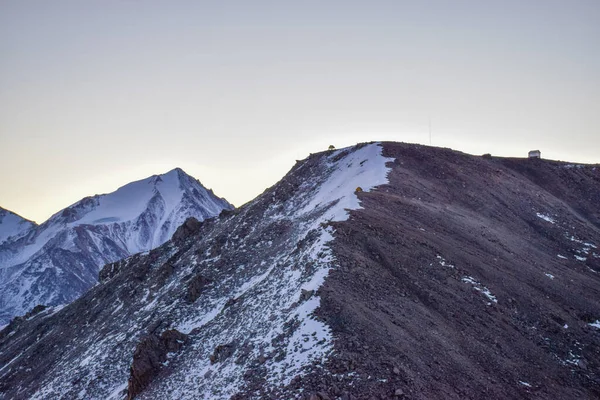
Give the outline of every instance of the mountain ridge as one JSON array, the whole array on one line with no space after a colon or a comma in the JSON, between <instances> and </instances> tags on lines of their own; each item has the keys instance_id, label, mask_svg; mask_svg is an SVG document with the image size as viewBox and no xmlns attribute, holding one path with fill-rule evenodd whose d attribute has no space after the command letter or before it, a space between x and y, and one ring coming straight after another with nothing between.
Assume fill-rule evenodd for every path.
<instances>
[{"instance_id":1,"label":"mountain ridge","mask_svg":"<svg viewBox=\"0 0 600 400\"><path fill-rule=\"evenodd\" d=\"M187 222L174 239L154 250L103 267L101 282L75 302L61 309L50 308L14 321L0 333L0 391L6 398L123 399L181 398L250 399L275 398L321 399L454 399L475 398L546 399L597 398L600 394L600 230L594 223L600 198L600 171L593 165L576 168L545 160L486 158L427 146L385 142L313 154L295 165L283 179L243 207L199 223Z\"/></svg>"}]
</instances>

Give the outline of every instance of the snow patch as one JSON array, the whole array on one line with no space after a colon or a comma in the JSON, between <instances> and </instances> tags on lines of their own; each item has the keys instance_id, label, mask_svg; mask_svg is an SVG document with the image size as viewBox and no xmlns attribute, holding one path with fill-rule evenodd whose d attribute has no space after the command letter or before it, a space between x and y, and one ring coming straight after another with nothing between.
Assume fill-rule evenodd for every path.
<instances>
[{"instance_id":1,"label":"snow patch","mask_svg":"<svg viewBox=\"0 0 600 400\"><path fill-rule=\"evenodd\" d=\"M564 360L563 364L568 364L576 366L579 366L580 359L581 359L579 355L574 354L572 350L570 350L569 353L568 358Z\"/></svg>"},{"instance_id":2,"label":"snow patch","mask_svg":"<svg viewBox=\"0 0 600 400\"><path fill-rule=\"evenodd\" d=\"M452 264L447 262L442 256L438 255L435 257L437 258L440 265L446 267L455 269L454 268L456 267Z\"/></svg>"},{"instance_id":3,"label":"snow patch","mask_svg":"<svg viewBox=\"0 0 600 400\"><path fill-rule=\"evenodd\" d=\"M596 320L595 322L587 324L590 325L592 327L600 329L600 320Z\"/></svg>"},{"instance_id":4,"label":"snow patch","mask_svg":"<svg viewBox=\"0 0 600 400\"><path fill-rule=\"evenodd\" d=\"M473 278L474 277L466 276L462 278L462 282L471 284L475 290L480 292L484 295L491 301L495 303L497 303L497 299L491 292L488 288L484 286ZM488 303L489 306L492 303Z\"/></svg>"},{"instance_id":5,"label":"snow patch","mask_svg":"<svg viewBox=\"0 0 600 400\"><path fill-rule=\"evenodd\" d=\"M549 216L545 214L539 213L540 212L536 213L537 217L546 221L550 223L555 224L555 220Z\"/></svg>"}]
</instances>

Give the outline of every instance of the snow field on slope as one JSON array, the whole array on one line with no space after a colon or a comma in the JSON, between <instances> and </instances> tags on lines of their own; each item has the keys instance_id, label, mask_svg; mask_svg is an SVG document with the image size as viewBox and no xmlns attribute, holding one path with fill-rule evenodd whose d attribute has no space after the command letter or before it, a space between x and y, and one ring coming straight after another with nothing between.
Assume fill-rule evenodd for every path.
<instances>
[{"instance_id":1,"label":"snow field on slope","mask_svg":"<svg viewBox=\"0 0 600 400\"><path fill-rule=\"evenodd\" d=\"M266 380L272 386L286 385L308 365L325 361L333 348L332 334L328 326L314 318L313 313L320 305L320 298L315 294L325 281L330 268L335 268L335 261L327 244L333 239L332 227L323 228L323 222L347 220L348 210L361 208L355 190L359 186L365 191L386 183L389 170L384 164L394 159L382 157L380 144L369 144L355 150L345 149L337 150L323 158L325 178L305 191L299 188L287 204L276 204L268 208L263 219L273 221L288 219L295 223L295 240L286 244L287 252L267 260L257 260L257 265L240 266L240 271L252 271L254 275L231 290L234 299L242 299L243 311L237 310L234 318L245 322L238 325L226 321L223 315L228 312L223 298L215 298L205 304L195 318L184 318L176 328L186 333L203 331L201 344L196 344L196 350L205 354L220 345L247 340L253 345L248 358L258 359L266 355L265 367L267 371ZM172 397L227 399L243 386L244 367L235 364L231 359L212 365L206 356L184 362L183 370L160 390L147 396L170 393ZM293 255L288 252L316 231L319 235L308 247ZM284 265L312 265L309 269L288 269ZM314 294L303 301L302 294L310 291ZM273 245L270 241L256 247Z\"/></svg>"},{"instance_id":2,"label":"snow field on slope","mask_svg":"<svg viewBox=\"0 0 600 400\"><path fill-rule=\"evenodd\" d=\"M10 237L17 237L34 227L34 225L30 221L26 220L19 216L9 211L5 211L0 208L0 244Z\"/></svg>"},{"instance_id":3,"label":"snow field on slope","mask_svg":"<svg viewBox=\"0 0 600 400\"><path fill-rule=\"evenodd\" d=\"M388 183L387 175L390 169L385 164L394 160L393 158L384 158L381 154L381 148L379 144L369 144L351 153L335 163L331 163L331 168L335 168L332 174L320 187L319 191L300 213L305 213L319 206L338 200L337 204L332 209L328 210L324 220L341 221L348 219L348 213L345 209L361 209L355 190L359 187L364 191L368 191L377 186ZM346 149L334 151L328 158L330 161Z\"/></svg>"},{"instance_id":4,"label":"snow field on slope","mask_svg":"<svg viewBox=\"0 0 600 400\"><path fill-rule=\"evenodd\" d=\"M0 268L8 268L23 263L43 248L48 241L57 235L61 228L55 225L49 225L43 228L42 224L39 229L43 229L39 235L31 242L19 249L18 253L14 254L10 253L5 256L0 257Z\"/></svg>"},{"instance_id":5,"label":"snow field on slope","mask_svg":"<svg viewBox=\"0 0 600 400\"><path fill-rule=\"evenodd\" d=\"M306 281L299 281L300 274L292 271L288 275L288 287L295 289L291 294L292 304L299 302L303 291L313 291L315 294L325 281L330 268L335 267L335 262L327 245L333 239L331 227L324 229L320 225L327 222L346 220L349 216L348 210L361 208L355 189L359 186L364 191L368 191L377 186L388 183L387 176L390 169L385 164L395 159L381 156L381 148L379 144L370 144L351 152L336 162L331 161L348 149L341 149L333 152L328 158L329 178L320 184L316 193L311 194L312 198L298 213L295 217L301 220L307 218L308 214L321 207L329 207L319 217L302 226L302 230L307 233L317 229L320 238L306 251L308 256L317 266L312 276ZM313 313L320 305L320 298L315 295L308 300L297 306L291 317L299 322L299 328L295 330L287 345L285 353L286 357L269 365L270 383L275 384L282 383L286 385L306 366L318 360L324 361L328 352L332 350L332 336L328 326L313 317ZM267 343L271 343L277 336L283 333L280 327L276 327L268 337ZM274 350L270 346L267 350Z\"/></svg>"},{"instance_id":6,"label":"snow field on slope","mask_svg":"<svg viewBox=\"0 0 600 400\"><path fill-rule=\"evenodd\" d=\"M298 301L303 291L317 291L323 284L331 267L335 267L335 262L327 245L333 238L331 228L319 229L322 223L347 220L349 216L348 210L362 209L355 191L359 187L366 192L377 186L388 183L387 175L390 170L385 163L394 161L394 158L384 158L381 154L381 146L377 144L370 144L350 153L335 163L330 161L347 149L341 149L334 152L328 157L331 172L327 180L321 184L313 198L299 213L305 215L316 208L328 206L335 202L333 206L329 208L317 219L304 228L307 233L315 229L320 231L320 237L310 250L310 258L319 265L311 279L302 285L293 298ZM306 366L319 359L324 360L327 354L332 348L332 336L328 326L312 317L313 312L320 306L320 298L315 295L297 308L295 315L301 325L294 333L288 344L286 351L287 357L281 361L274 363L270 369L272 383L281 382L286 385Z\"/></svg>"},{"instance_id":7,"label":"snow field on slope","mask_svg":"<svg viewBox=\"0 0 600 400\"><path fill-rule=\"evenodd\" d=\"M132 220L138 217L146 208L149 202L156 193L158 191L165 202L165 210L172 210L178 203L181 199L182 193L177 171L173 170L161 176L155 176L142 180L130 183L109 194L98 196L99 205L93 210L74 223L70 224L72 226L83 224L97 224L119 222Z\"/></svg>"}]
</instances>

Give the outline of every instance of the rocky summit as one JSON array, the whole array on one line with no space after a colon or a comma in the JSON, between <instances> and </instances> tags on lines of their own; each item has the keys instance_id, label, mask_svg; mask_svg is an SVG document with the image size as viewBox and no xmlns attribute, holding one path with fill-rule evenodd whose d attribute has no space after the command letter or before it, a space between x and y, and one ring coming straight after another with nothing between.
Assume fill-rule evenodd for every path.
<instances>
[{"instance_id":1,"label":"rocky summit","mask_svg":"<svg viewBox=\"0 0 600 400\"><path fill-rule=\"evenodd\" d=\"M191 218L179 227L171 239L156 249L104 265L98 283L77 300L64 307L37 307L13 321L0 332L0 399L475 399L596 399L600 393L600 167L536 159L479 157L444 149L401 143L372 143L314 154L298 162L281 181L244 206L201 221Z\"/></svg>"},{"instance_id":2,"label":"rocky summit","mask_svg":"<svg viewBox=\"0 0 600 400\"><path fill-rule=\"evenodd\" d=\"M98 272L103 265L137 253L155 248L170 239L177 228L190 216L200 220L217 215L224 209L233 208L226 200L219 198L182 170L178 168L165 174L153 176L124 186L112 193L85 198L57 213L40 226L0 209L0 326L7 324L13 316L25 314L37 305L55 306L71 302L97 282Z\"/></svg>"}]
</instances>

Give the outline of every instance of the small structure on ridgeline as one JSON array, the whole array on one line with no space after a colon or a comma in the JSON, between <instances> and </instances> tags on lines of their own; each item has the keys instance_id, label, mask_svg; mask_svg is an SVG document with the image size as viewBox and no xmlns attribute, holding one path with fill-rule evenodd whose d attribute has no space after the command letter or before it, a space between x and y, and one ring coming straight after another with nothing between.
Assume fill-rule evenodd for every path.
<instances>
[{"instance_id":1,"label":"small structure on ridgeline","mask_svg":"<svg viewBox=\"0 0 600 400\"><path fill-rule=\"evenodd\" d=\"M532 159L535 158L541 158L541 154L540 150L530 150L528 154L528 158Z\"/></svg>"},{"instance_id":2,"label":"small structure on ridgeline","mask_svg":"<svg viewBox=\"0 0 600 400\"><path fill-rule=\"evenodd\" d=\"M335 146L333 145L329 145L328 150L330 151L335 150Z\"/></svg>"}]
</instances>

